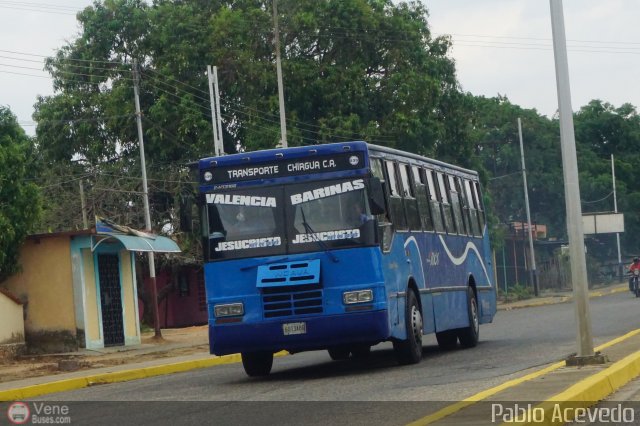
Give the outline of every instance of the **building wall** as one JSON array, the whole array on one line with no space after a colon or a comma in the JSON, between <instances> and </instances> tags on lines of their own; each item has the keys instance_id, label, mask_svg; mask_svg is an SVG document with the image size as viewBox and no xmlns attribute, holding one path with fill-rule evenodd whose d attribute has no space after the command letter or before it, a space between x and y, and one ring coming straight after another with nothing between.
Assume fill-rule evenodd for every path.
<instances>
[{"instance_id":1,"label":"building wall","mask_svg":"<svg viewBox=\"0 0 640 426\"><path fill-rule=\"evenodd\" d=\"M134 256L132 252L120 250L121 272L122 293L124 322L125 344L133 344L140 343L139 325L137 303L137 295L134 264Z\"/></svg>"},{"instance_id":2,"label":"building wall","mask_svg":"<svg viewBox=\"0 0 640 426\"><path fill-rule=\"evenodd\" d=\"M20 260L22 271L11 277L4 283L5 287L20 299L25 301L25 337L31 351L38 352L57 352L77 349L76 330L70 245L70 240L68 236L28 239L22 246Z\"/></svg>"},{"instance_id":3,"label":"building wall","mask_svg":"<svg viewBox=\"0 0 640 426\"><path fill-rule=\"evenodd\" d=\"M208 319L204 281L200 268L194 267L184 267L181 271L177 271L178 276L173 277L169 269L160 270L157 275L156 284L159 293L168 293L159 301L159 316L161 328L176 328L207 324ZM151 294L151 281L145 276L145 290L147 294ZM152 309L141 304L141 313L146 309Z\"/></svg>"},{"instance_id":4,"label":"building wall","mask_svg":"<svg viewBox=\"0 0 640 426\"><path fill-rule=\"evenodd\" d=\"M9 297L0 292L0 345L5 344L20 343L24 342L24 329L23 310L22 305L9 298Z\"/></svg>"},{"instance_id":5,"label":"building wall","mask_svg":"<svg viewBox=\"0 0 640 426\"><path fill-rule=\"evenodd\" d=\"M85 300L84 301L84 312L85 334L88 348L103 347L101 328L101 324L99 302L95 277L95 273L94 256L90 249L86 248L81 250L82 252L84 278L83 280Z\"/></svg>"}]
</instances>

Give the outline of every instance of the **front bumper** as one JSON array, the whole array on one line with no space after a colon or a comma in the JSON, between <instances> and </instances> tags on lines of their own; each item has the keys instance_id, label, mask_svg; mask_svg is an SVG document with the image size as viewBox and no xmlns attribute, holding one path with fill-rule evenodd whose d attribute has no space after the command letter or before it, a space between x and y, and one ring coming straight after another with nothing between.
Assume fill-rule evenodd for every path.
<instances>
[{"instance_id":1,"label":"front bumper","mask_svg":"<svg viewBox=\"0 0 640 426\"><path fill-rule=\"evenodd\" d=\"M217 355L223 355L240 352L288 350L294 352L309 350L323 349L332 346L354 343L367 343L374 344L388 339L390 335L388 321L388 312L384 310L315 317L291 318L254 323L209 324L210 353ZM284 335L283 330L284 323L306 322L306 334Z\"/></svg>"}]
</instances>

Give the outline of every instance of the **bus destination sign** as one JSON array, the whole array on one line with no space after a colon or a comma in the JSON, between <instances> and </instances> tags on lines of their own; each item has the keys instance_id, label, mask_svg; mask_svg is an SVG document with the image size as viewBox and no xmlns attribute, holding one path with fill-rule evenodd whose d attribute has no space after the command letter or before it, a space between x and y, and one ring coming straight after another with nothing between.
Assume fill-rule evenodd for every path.
<instances>
[{"instance_id":1,"label":"bus destination sign","mask_svg":"<svg viewBox=\"0 0 640 426\"><path fill-rule=\"evenodd\" d=\"M233 182L275 178L308 174L353 170L364 167L364 152L348 152L338 154L308 157L301 159L288 159L254 164L214 167L207 169L201 170L201 181L205 183Z\"/></svg>"}]
</instances>

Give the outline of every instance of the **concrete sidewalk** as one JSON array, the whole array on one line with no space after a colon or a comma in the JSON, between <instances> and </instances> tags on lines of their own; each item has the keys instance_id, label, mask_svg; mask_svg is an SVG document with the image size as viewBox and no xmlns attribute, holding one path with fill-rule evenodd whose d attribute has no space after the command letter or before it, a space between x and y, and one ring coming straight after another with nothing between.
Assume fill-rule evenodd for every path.
<instances>
[{"instance_id":1,"label":"concrete sidewalk","mask_svg":"<svg viewBox=\"0 0 640 426\"><path fill-rule=\"evenodd\" d=\"M640 375L640 329L595 348L609 359L605 364L580 367L567 367L564 361L546 366L521 377L486 390L415 421L410 425L484 425L512 423L521 425L532 424L562 424L572 420L571 415L575 413L577 408L592 407L632 380ZM512 421L513 417L508 417L513 413L521 416L519 421Z\"/></svg>"},{"instance_id":2,"label":"concrete sidewalk","mask_svg":"<svg viewBox=\"0 0 640 426\"><path fill-rule=\"evenodd\" d=\"M538 297L505 303L498 302L498 310L507 310L539 306L569 302L573 300L573 295L570 289L566 291L552 291L544 292ZM596 288L589 291L589 297L591 298L600 297L612 294L628 291L628 283L621 283L609 286Z\"/></svg>"}]
</instances>

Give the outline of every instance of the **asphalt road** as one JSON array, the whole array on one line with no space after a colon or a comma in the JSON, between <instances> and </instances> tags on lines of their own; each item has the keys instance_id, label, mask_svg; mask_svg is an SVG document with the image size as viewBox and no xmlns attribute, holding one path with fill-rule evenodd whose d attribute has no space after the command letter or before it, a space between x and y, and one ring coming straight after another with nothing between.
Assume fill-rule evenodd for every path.
<instances>
[{"instance_id":1,"label":"asphalt road","mask_svg":"<svg viewBox=\"0 0 640 426\"><path fill-rule=\"evenodd\" d=\"M101 401L74 406L76 419L109 420L109 424L133 421L137 424L181 424L208 419L217 419L216 424L274 424L313 424L404 424L449 404L506 381L530 369L562 359L575 350L576 330L573 303L562 304L498 312L493 324L481 325L479 346L472 349L444 352L439 350L433 336L425 337L422 363L411 366L397 366L390 344L374 346L370 359L361 362L349 361L331 361L326 352L309 352L274 359L273 373L265 378L253 379L246 377L241 364L222 365L207 369L122 383L104 385L46 396L41 400L74 401ZM625 292L591 300L592 326L595 346L640 327L640 300ZM107 405L103 401L120 401Z\"/></svg>"}]
</instances>

